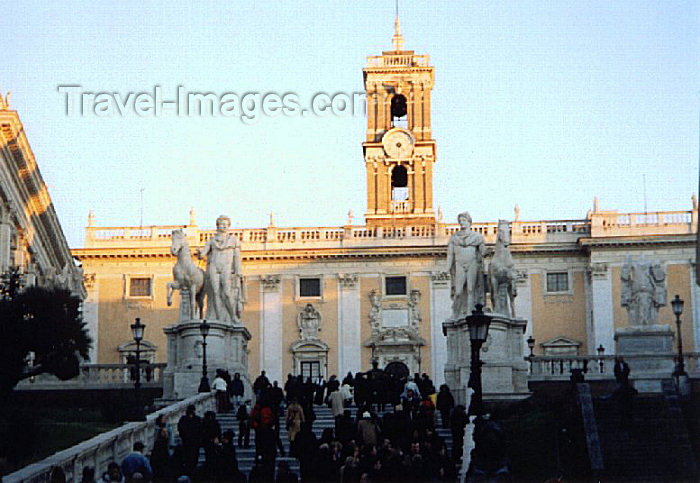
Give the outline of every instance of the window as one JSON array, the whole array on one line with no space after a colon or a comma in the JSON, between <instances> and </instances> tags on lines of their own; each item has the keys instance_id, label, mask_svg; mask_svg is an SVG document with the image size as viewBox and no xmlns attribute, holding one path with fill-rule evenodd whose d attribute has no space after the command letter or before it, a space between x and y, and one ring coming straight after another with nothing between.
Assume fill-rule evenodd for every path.
<instances>
[{"instance_id":1,"label":"window","mask_svg":"<svg viewBox=\"0 0 700 483\"><path fill-rule=\"evenodd\" d=\"M406 168L403 166L396 166L392 171L391 184L392 182L392 201L407 201L409 196L408 183L408 174Z\"/></svg>"},{"instance_id":2,"label":"window","mask_svg":"<svg viewBox=\"0 0 700 483\"><path fill-rule=\"evenodd\" d=\"M391 109L391 123L392 127L401 127L406 128L408 127L407 110L407 101L405 96L401 94L397 94L392 97L391 102L390 111Z\"/></svg>"},{"instance_id":3,"label":"window","mask_svg":"<svg viewBox=\"0 0 700 483\"><path fill-rule=\"evenodd\" d=\"M313 380L317 379L320 375L320 361L303 361L300 363L301 369L301 374L304 380L310 377Z\"/></svg>"},{"instance_id":4,"label":"window","mask_svg":"<svg viewBox=\"0 0 700 483\"><path fill-rule=\"evenodd\" d=\"M392 276L385 278L385 293L387 296L398 295L407 295L407 285L405 276Z\"/></svg>"},{"instance_id":5,"label":"window","mask_svg":"<svg viewBox=\"0 0 700 483\"><path fill-rule=\"evenodd\" d=\"M320 278L299 278L299 297L321 297L321 287Z\"/></svg>"},{"instance_id":6,"label":"window","mask_svg":"<svg viewBox=\"0 0 700 483\"><path fill-rule=\"evenodd\" d=\"M129 297L152 297L152 279L149 277L134 277L129 279Z\"/></svg>"},{"instance_id":7,"label":"window","mask_svg":"<svg viewBox=\"0 0 700 483\"><path fill-rule=\"evenodd\" d=\"M568 272L556 272L552 273L547 273L546 286L546 290L548 293L561 292L565 292L569 291L568 276Z\"/></svg>"}]
</instances>

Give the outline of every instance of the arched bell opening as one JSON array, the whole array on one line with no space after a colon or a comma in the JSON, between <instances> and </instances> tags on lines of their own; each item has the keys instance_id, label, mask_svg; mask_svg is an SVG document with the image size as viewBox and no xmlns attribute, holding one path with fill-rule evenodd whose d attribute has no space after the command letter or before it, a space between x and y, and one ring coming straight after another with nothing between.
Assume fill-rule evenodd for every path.
<instances>
[{"instance_id":1,"label":"arched bell opening","mask_svg":"<svg viewBox=\"0 0 700 483\"><path fill-rule=\"evenodd\" d=\"M405 96L401 94L396 94L392 97L390 106L391 116L391 128L398 127L408 128L407 107L407 101Z\"/></svg>"}]
</instances>

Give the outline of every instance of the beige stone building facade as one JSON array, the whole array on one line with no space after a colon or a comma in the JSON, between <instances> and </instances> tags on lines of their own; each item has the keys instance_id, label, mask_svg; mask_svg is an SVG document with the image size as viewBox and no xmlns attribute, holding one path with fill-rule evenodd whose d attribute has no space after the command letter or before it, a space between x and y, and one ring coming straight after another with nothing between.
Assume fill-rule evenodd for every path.
<instances>
[{"instance_id":1,"label":"beige stone building facade","mask_svg":"<svg viewBox=\"0 0 700 483\"><path fill-rule=\"evenodd\" d=\"M25 285L43 284L52 285L57 283L74 288L77 295L83 295L79 272L75 270L72 256L47 189L18 114L11 106L8 94L0 97L0 273L4 274L11 270L16 270L21 274Z\"/></svg>"},{"instance_id":2,"label":"beige stone building facade","mask_svg":"<svg viewBox=\"0 0 700 483\"><path fill-rule=\"evenodd\" d=\"M457 224L447 223L433 209L433 170L438 168L437 151L430 124L431 97L434 75L427 56L404 50L398 22L392 50L368 58L364 73L368 112L366 137L362 143L367 177L367 209L364 226L354 224L351 216L344 227L268 227L230 230L241 240L246 299L242 320L251 333L249 360L251 375L265 369L271 379L283 381L287 373L338 375L367 369L375 357L383 366L392 362L405 365L410 372L427 372L437 382L444 381L444 366L447 356L442 324L451 314L450 281L445 267L446 245ZM620 303L620 269L627 255L645 254L665 266L669 298L678 293L686 302L682 337L689 352L700 346L700 293L695 282L693 266L698 211L696 201L689 211L649 213L621 213L595 208L577 220L511 221L512 251L518 275L516 314L530 321L523 336L536 338L535 354L590 354L602 345L608 355L615 351L614 329L627 325L627 313ZM166 305L166 285L171 279L175 260L170 251L172 229L185 229L191 250L202 247L215 230L201 228L191 212L189 222L179 226L99 227L90 214L84 247L72 251L83 264L87 289L86 316L96 338L96 361L100 363L124 362L132 348L129 326L137 316L146 323L146 357L157 362L166 361L166 340L162 329L178 321L178 295L172 308ZM495 241L498 220L473 223L491 247ZM675 326L670 306L659 311L659 323ZM465 206L475 218L479 220L479 206ZM310 326L318 337L308 337Z\"/></svg>"}]
</instances>

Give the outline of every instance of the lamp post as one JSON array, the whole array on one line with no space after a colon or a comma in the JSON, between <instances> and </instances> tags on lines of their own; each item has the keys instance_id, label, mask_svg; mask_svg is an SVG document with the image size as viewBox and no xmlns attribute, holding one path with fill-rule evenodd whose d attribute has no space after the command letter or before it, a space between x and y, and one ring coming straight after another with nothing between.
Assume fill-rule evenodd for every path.
<instances>
[{"instance_id":1,"label":"lamp post","mask_svg":"<svg viewBox=\"0 0 700 483\"><path fill-rule=\"evenodd\" d=\"M481 367L483 363L480 359L480 350L487 337L490 324L492 317L484 313L482 304L476 304L475 308L472 312L472 315L466 317L466 322L469 328L471 347L471 372L468 387L471 387L474 391L472 395L468 412L469 416L473 415L479 417L484 414L481 374Z\"/></svg>"},{"instance_id":2,"label":"lamp post","mask_svg":"<svg viewBox=\"0 0 700 483\"><path fill-rule=\"evenodd\" d=\"M134 420L140 421L145 420L145 416L141 399L140 388L141 388L140 371L140 344L143 339L145 324L141 323L140 318L135 318L135 323L131 325L132 335L136 345L135 374L134 391L135 399Z\"/></svg>"},{"instance_id":3,"label":"lamp post","mask_svg":"<svg viewBox=\"0 0 700 483\"><path fill-rule=\"evenodd\" d=\"M604 364L603 357L605 349L602 345L601 343L597 349L596 349L598 356L599 371L601 374L604 373Z\"/></svg>"},{"instance_id":4,"label":"lamp post","mask_svg":"<svg viewBox=\"0 0 700 483\"><path fill-rule=\"evenodd\" d=\"M685 371L682 345L681 322L680 317L683 311L684 301L680 299L679 295L675 295L675 298L671 302L672 308L675 315L676 319L678 342L678 353L677 364L673 375L678 379L682 376L686 376L687 375Z\"/></svg>"},{"instance_id":5,"label":"lamp post","mask_svg":"<svg viewBox=\"0 0 700 483\"><path fill-rule=\"evenodd\" d=\"M532 373L532 359L534 356L534 349L536 340L531 335L527 338L526 342L529 350L529 355L527 359L529 363L529 368L531 375Z\"/></svg>"},{"instance_id":6,"label":"lamp post","mask_svg":"<svg viewBox=\"0 0 700 483\"><path fill-rule=\"evenodd\" d=\"M534 356L534 350L536 339L535 339L531 336L530 335L526 341L529 349L529 356L530 358Z\"/></svg>"},{"instance_id":7,"label":"lamp post","mask_svg":"<svg viewBox=\"0 0 700 483\"><path fill-rule=\"evenodd\" d=\"M206 338L209 332L210 326L204 319L200 325L200 332L203 338L202 349L203 347L203 357L202 376L198 390L199 393L207 392L211 392L209 381L207 375L207 370L206 347L207 347Z\"/></svg>"}]
</instances>

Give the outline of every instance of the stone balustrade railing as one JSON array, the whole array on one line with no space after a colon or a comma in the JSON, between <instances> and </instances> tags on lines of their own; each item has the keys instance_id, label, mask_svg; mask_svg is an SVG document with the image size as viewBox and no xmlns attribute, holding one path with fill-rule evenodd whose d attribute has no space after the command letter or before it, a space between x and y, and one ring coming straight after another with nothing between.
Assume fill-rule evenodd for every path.
<instances>
[{"instance_id":1,"label":"stone balustrade railing","mask_svg":"<svg viewBox=\"0 0 700 483\"><path fill-rule=\"evenodd\" d=\"M124 385L132 386L135 379L135 366L131 364L81 364L79 375L70 380L62 381L51 375L43 374L32 379L23 380L17 385L17 389L26 390L69 389L79 388L84 389L103 388L107 386L119 387ZM159 387L163 385L162 375L167 363L142 363L139 368L142 387Z\"/></svg>"},{"instance_id":2,"label":"stone balustrade railing","mask_svg":"<svg viewBox=\"0 0 700 483\"><path fill-rule=\"evenodd\" d=\"M54 468L58 467L66 474L66 481L80 481L82 473L84 467L94 467L97 478L105 472L109 463L113 461L120 463L127 454L131 452L133 444L138 441L142 441L147 448L152 448L156 432L155 419L162 414L165 418L167 424L175 434L178 420L185 414L187 406L191 404L196 407L197 414L201 415L208 410L215 410L215 399L212 392L197 395L169 406L147 416L145 422L133 422L125 424L118 428L101 434L68 449L59 452L43 460L3 477L3 483L38 483L49 482L51 474Z\"/></svg>"},{"instance_id":3,"label":"stone balustrade railing","mask_svg":"<svg viewBox=\"0 0 700 483\"><path fill-rule=\"evenodd\" d=\"M230 230L241 240L244 251L296 248L340 248L370 246L435 246L446 245L450 235L460 228L456 223L437 223L412 226L355 226L351 225L330 227L273 227ZM571 220L515 221L511 222L513 251L518 251L518 245L526 245L534 243L577 243L580 238L613 237L618 236L677 235L692 234L697 228L697 210L685 211L638 213L594 212L587 219ZM173 229L185 229L191 247L201 246L214 235L215 230L202 230L197 226L165 226L137 227L86 227L85 249L106 248L169 247L171 243L171 233ZM472 228L484 236L486 243L495 243L498 222L475 223Z\"/></svg>"},{"instance_id":4,"label":"stone balustrade railing","mask_svg":"<svg viewBox=\"0 0 700 483\"><path fill-rule=\"evenodd\" d=\"M419 66L425 67L429 66L429 55L397 54L390 54L392 55L372 56L367 56L367 63L368 67L396 67Z\"/></svg>"},{"instance_id":5,"label":"stone balustrade railing","mask_svg":"<svg viewBox=\"0 0 700 483\"><path fill-rule=\"evenodd\" d=\"M591 233L593 237L612 236L655 235L691 233L697 230L697 210L687 211L650 212L642 213L627 213L607 212L595 213L591 220Z\"/></svg>"},{"instance_id":6,"label":"stone balustrade railing","mask_svg":"<svg viewBox=\"0 0 700 483\"><path fill-rule=\"evenodd\" d=\"M580 355L578 356L535 356L526 358L530 366L528 381L537 381L568 380L572 369L581 369L586 379L594 380L614 378L613 370L615 355ZM688 374L695 377L700 376L700 352L684 353L685 367ZM675 363L677 357L671 354L648 354L644 355L633 355L625 356L624 359L633 366L635 359L646 360L653 359L668 360Z\"/></svg>"}]
</instances>

